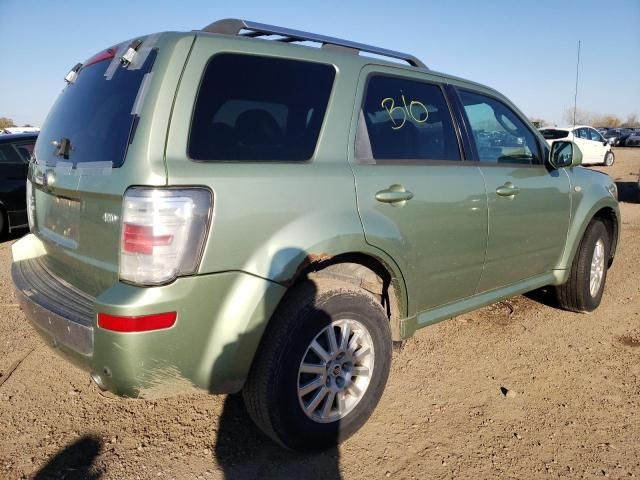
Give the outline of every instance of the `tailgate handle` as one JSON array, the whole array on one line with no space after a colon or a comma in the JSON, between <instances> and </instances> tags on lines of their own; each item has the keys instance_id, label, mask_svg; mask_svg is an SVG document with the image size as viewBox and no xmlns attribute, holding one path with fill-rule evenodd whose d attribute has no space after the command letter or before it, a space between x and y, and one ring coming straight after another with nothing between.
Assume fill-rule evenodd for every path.
<instances>
[{"instance_id":1,"label":"tailgate handle","mask_svg":"<svg viewBox=\"0 0 640 480\"><path fill-rule=\"evenodd\" d=\"M412 199L414 195L411 191L406 190L403 185L397 184L392 184L389 188L384 190L378 191L375 195L376 200L383 203L388 203L394 206L403 206L407 201Z\"/></svg>"}]
</instances>

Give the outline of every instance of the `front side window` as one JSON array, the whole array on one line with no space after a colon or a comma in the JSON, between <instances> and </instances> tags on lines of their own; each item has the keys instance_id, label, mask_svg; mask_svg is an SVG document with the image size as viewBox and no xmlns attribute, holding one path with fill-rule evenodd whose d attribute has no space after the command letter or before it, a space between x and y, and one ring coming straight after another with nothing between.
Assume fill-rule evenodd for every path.
<instances>
[{"instance_id":1,"label":"front side window","mask_svg":"<svg viewBox=\"0 0 640 480\"><path fill-rule=\"evenodd\" d=\"M460 90L460 95L476 144L480 161L485 163L510 164L520 164L529 165L542 163L540 156L536 137L521 119L508 107L498 100L476 93Z\"/></svg>"},{"instance_id":2,"label":"front side window","mask_svg":"<svg viewBox=\"0 0 640 480\"><path fill-rule=\"evenodd\" d=\"M590 139L594 141L600 142L604 141L602 137L599 132L598 132L594 129L589 129Z\"/></svg>"},{"instance_id":3,"label":"front side window","mask_svg":"<svg viewBox=\"0 0 640 480\"><path fill-rule=\"evenodd\" d=\"M460 160L459 146L448 106L440 86L402 78L378 75L369 78L359 120L356 156L360 161L391 160Z\"/></svg>"},{"instance_id":4,"label":"front side window","mask_svg":"<svg viewBox=\"0 0 640 480\"><path fill-rule=\"evenodd\" d=\"M196 100L188 145L188 154L191 159L205 161L306 161L313 157L335 76L335 68L330 65L281 58L236 54L218 54L208 62Z\"/></svg>"}]
</instances>

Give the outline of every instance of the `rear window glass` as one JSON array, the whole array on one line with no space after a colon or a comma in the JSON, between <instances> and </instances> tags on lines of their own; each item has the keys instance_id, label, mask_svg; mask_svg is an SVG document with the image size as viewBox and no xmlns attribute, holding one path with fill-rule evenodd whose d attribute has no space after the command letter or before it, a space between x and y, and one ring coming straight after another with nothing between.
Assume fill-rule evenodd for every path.
<instances>
[{"instance_id":1,"label":"rear window glass","mask_svg":"<svg viewBox=\"0 0 640 480\"><path fill-rule=\"evenodd\" d=\"M360 118L356 151L359 161L376 160L460 160L459 146L446 100L439 86L402 78L376 75L369 79Z\"/></svg>"},{"instance_id":2,"label":"rear window glass","mask_svg":"<svg viewBox=\"0 0 640 480\"><path fill-rule=\"evenodd\" d=\"M156 56L156 51L152 50L140 68L128 68L118 65L110 79L105 75L114 58L108 58L81 68L74 83L69 84L63 89L51 110L40 133L41 140L36 146L36 157L39 163L54 164L58 161L72 162L73 164L89 162L110 162L114 168L122 165L136 117L132 112L135 100L144 77L151 69ZM60 156L52 142L59 142L64 138L69 139L68 160Z\"/></svg>"},{"instance_id":3,"label":"rear window glass","mask_svg":"<svg viewBox=\"0 0 640 480\"><path fill-rule=\"evenodd\" d=\"M0 145L0 164L21 164L25 162L11 144Z\"/></svg>"},{"instance_id":4,"label":"rear window glass","mask_svg":"<svg viewBox=\"0 0 640 480\"><path fill-rule=\"evenodd\" d=\"M552 140L558 139L565 138L567 137L569 132L566 130L548 129L546 129L541 131L542 134L545 139Z\"/></svg>"},{"instance_id":5,"label":"rear window glass","mask_svg":"<svg viewBox=\"0 0 640 480\"><path fill-rule=\"evenodd\" d=\"M27 164L30 160L35 146L35 139L30 141L20 142L15 144L16 149L23 159Z\"/></svg>"},{"instance_id":6,"label":"rear window glass","mask_svg":"<svg viewBox=\"0 0 640 480\"><path fill-rule=\"evenodd\" d=\"M206 68L197 97L188 144L188 154L191 159L204 161L306 161L313 156L335 76L335 68L329 65L287 59L235 54L218 54L211 59Z\"/></svg>"}]
</instances>

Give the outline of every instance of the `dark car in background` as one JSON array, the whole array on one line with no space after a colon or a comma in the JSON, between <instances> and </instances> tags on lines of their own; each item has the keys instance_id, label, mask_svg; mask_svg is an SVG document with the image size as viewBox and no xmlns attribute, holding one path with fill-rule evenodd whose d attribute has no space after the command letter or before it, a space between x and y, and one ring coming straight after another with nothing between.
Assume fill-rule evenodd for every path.
<instances>
[{"instance_id":1,"label":"dark car in background","mask_svg":"<svg viewBox=\"0 0 640 480\"><path fill-rule=\"evenodd\" d=\"M626 141L627 137L633 133L633 130L629 128L615 128L607 131L603 136L608 140L610 145L615 146L624 146Z\"/></svg>"},{"instance_id":2,"label":"dark car in background","mask_svg":"<svg viewBox=\"0 0 640 480\"><path fill-rule=\"evenodd\" d=\"M624 146L629 147L640 147L640 129L635 129L626 139L624 145Z\"/></svg>"},{"instance_id":3,"label":"dark car in background","mask_svg":"<svg viewBox=\"0 0 640 480\"><path fill-rule=\"evenodd\" d=\"M0 234L8 233L20 228L26 228L28 224L26 208L26 181L29 161L33 152L37 137L37 133L26 133L22 134L8 134L0 135Z\"/></svg>"}]
</instances>

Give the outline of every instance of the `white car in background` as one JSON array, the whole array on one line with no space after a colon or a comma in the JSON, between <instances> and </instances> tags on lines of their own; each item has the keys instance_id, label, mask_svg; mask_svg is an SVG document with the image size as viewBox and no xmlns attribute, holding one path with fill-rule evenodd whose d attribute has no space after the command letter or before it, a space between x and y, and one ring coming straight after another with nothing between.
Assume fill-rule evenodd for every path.
<instances>
[{"instance_id":1,"label":"white car in background","mask_svg":"<svg viewBox=\"0 0 640 480\"><path fill-rule=\"evenodd\" d=\"M39 133L40 129L39 127L29 127L25 126L23 127L9 127L2 129L0 129L0 134L12 134L33 133Z\"/></svg>"},{"instance_id":2,"label":"white car in background","mask_svg":"<svg viewBox=\"0 0 640 480\"><path fill-rule=\"evenodd\" d=\"M586 165L591 164L599 164L609 166L613 165L615 157L610 144L595 128L588 126L579 126L569 127L546 127L539 130L550 145L556 140L568 140L572 141L578 145L583 155L582 163Z\"/></svg>"}]
</instances>

